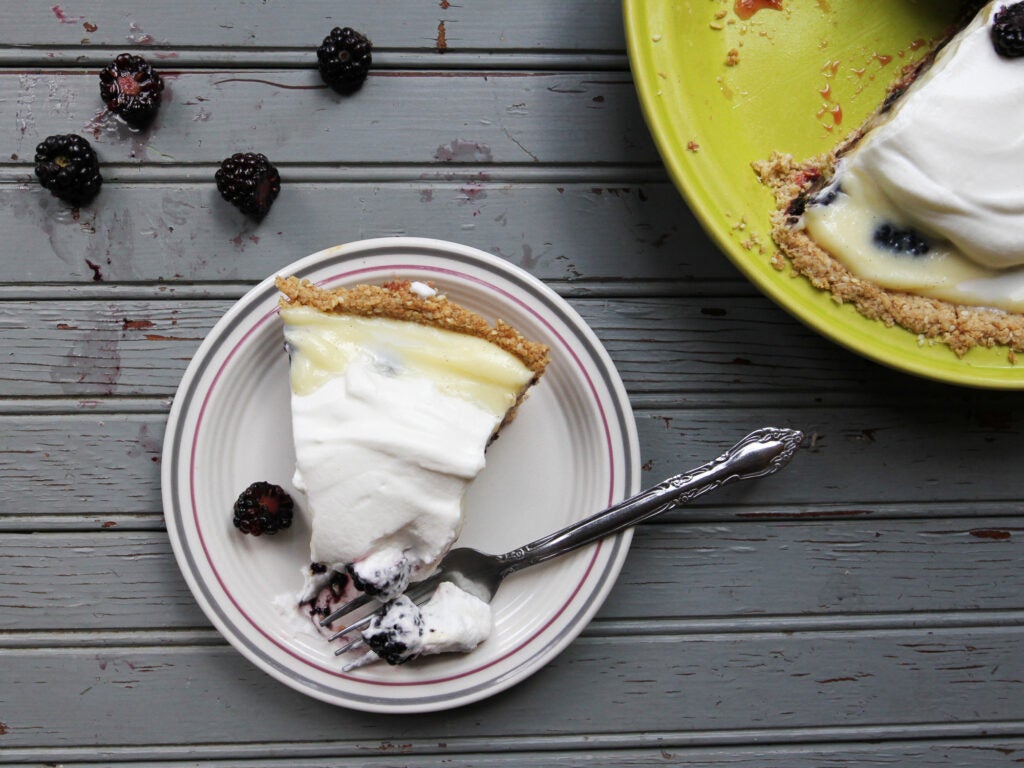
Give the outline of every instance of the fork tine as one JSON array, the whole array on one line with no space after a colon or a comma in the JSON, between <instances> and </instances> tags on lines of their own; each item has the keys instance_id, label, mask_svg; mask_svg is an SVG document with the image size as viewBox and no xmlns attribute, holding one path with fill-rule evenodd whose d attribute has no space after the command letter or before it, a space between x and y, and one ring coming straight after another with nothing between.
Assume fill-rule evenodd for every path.
<instances>
[{"instance_id":1,"label":"fork tine","mask_svg":"<svg viewBox=\"0 0 1024 768\"><path fill-rule=\"evenodd\" d=\"M375 599L367 594L363 594L336 609L327 616L321 619L319 623L321 627L326 627L342 616L354 611Z\"/></svg>"},{"instance_id":2,"label":"fork tine","mask_svg":"<svg viewBox=\"0 0 1024 768\"><path fill-rule=\"evenodd\" d=\"M341 647L335 650L334 654L337 656L345 653L364 644L363 638L359 637L347 643Z\"/></svg>"},{"instance_id":3,"label":"fork tine","mask_svg":"<svg viewBox=\"0 0 1024 768\"><path fill-rule=\"evenodd\" d=\"M352 612L377 599L367 594L363 594L337 608L327 616L318 621L321 627L327 627L339 618ZM425 580L411 587L406 592L414 601L422 594L424 589L432 591L442 579L441 573L436 573Z\"/></svg>"},{"instance_id":4,"label":"fork tine","mask_svg":"<svg viewBox=\"0 0 1024 768\"><path fill-rule=\"evenodd\" d=\"M429 599L437 585L443 580L441 574L435 574L429 578L415 585L404 593L408 597L417 605L421 605ZM327 641L332 641L348 634L355 630L364 628L372 621L376 613L371 613L330 636ZM342 651L336 651L337 655Z\"/></svg>"},{"instance_id":5,"label":"fork tine","mask_svg":"<svg viewBox=\"0 0 1024 768\"><path fill-rule=\"evenodd\" d=\"M368 651L352 662L349 663L342 667L342 673L346 673L377 661L380 658L372 651Z\"/></svg>"},{"instance_id":6,"label":"fork tine","mask_svg":"<svg viewBox=\"0 0 1024 768\"><path fill-rule=\"evenodd\" d=\"M338 631L329 637L327 641L332 641L364 627L370 624L373 619L375 614L372 613Z\"/></svg>"}]
</instances>

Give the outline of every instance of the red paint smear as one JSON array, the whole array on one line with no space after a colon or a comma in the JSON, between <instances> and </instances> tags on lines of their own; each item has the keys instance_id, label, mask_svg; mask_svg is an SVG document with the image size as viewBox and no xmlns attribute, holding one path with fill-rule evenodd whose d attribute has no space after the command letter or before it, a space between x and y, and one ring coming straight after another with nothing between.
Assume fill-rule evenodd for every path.
<instances>
[{"instance_id":1,"label":"red paint smear","mask_svg":"<svg viewBox=\"0 0 1024 768\"><path fill-rule=\"evenodd\" d=\"M132 320L124 319L123 324L123 330L135 330L152 328L155 324L149 320Z\"/></svg>"},{"instance_id":2,"label":"red paint smear","mask_svg":"<svg viewBox=\"0 0 1024 768\"><path fill-rule=\"evenodd\" d=\"M86 263L93 272L93 281L98 282L103 282L103 277L100 265L94 263L88 259L85 259Z\"/></svg>"},{"instance_id":3,"label":"red paint smear","mask_svg":"<svg viewBox=\"0 0 1024 768\"><path fill-rule=\"evenodd\" d=\"M740 19L745 20L749 19L757 12L763 9L782 10L781 0L735 0L734 5L734 10L736 14Z\"/></svg>"},{"instance_id":4,"label":"red paint smear","mask_svg":"<svg viewBox=\"0 0 1024 768\"><path fill-rule=\"evenodd\" d=\"M995 540L1003 540L1010 539L1012 536L1011 532L1006 530L988 529L976 529L969 532L971 536Z\"/></svg>"}]
</instances>

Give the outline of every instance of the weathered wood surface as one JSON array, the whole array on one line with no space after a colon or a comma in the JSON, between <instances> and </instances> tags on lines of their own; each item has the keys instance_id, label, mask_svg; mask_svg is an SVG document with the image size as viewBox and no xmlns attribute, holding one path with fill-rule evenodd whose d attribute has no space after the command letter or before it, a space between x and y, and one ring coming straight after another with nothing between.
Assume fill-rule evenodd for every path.
<instances>
[{"instance_id":1,"label":"weathered wood surface","mask_svg":"<svg viewBox=\"0 0 1024 768\"><path fill-rule=\"evenodd\" d=\"M893 399L897 407L929 408L972 429L1012 430L1017 395L957 389L897 375L851 354L801 326L767 300L755 295L571 297L570 303L602 340L637 406L655 397L667 402L683 403L715 394L752 402L784 402L797 396L800 402L858 405ZM76 299L91 289L78 286L62 297L37 286L9 287L14 296L32 295L42 298L0 300L0 341L5 363L0 372L0 414L10 409L3 398L56 397L91 399L99 397L171 397L198 345L246 286L229 286L231 297L197 300L189 296L203 289L161 286L137 288L128 284L123 298L118 291L99 288L94 298ZM965 406L956 413L944 413L945 401Z\"/></svg>"},{"instance_id":2,"label":"weathered wood surface","mask_svg":"<svg viewBox=\"0 0 1024 768\"><path fill-rule=\"evenodd\" d=\"M127 176L143 161L155 172L168 165L217 163L233 151L261 151L278 164L454 163L502 164L569 163L656 163L657 156L638 109L636 93L628 72L388 72L376 74L356 99L345 99L325 88L315 70L190 71L167 74L163 107L146 131L130 130L106 111L99 99L95 70L82 69L8 74L0 79L0 100L15 106L15 119L5 124L4 144L19 158L30 161L36 143L51 133L80 132L95 140L97 153L104 162L124 164ZM390 140L380 141L382 129L387 131ZM566 136L568 123L573 123L572 136Z\"/></svg>"},{"instance_id":3,"label":"weathered wood surface","mask_svg":"<svg viewBox=\"0 0 1024 768\"><path fill-rule=\"evenodd\" d=\"M19 165L13 183L0 185L0 226L19 247L7 249L5 258L18 282L83 282L92 288L124 282L157 281L169 286L183 282L258 281L295 260L330 246L367 237L409 235L467 242L516 264L543 279L581 283L592 291L624 291L616 284L624 280L666 284L675 293L715 292L752 293L736 271L709 242L675 190L656 171L642 168L602 169L501 168L475 164L464 167L450 165L387 169L376 178L361 169L341 169L336 174L352 181L288 180L264 225L254 226L220 199L213 183L214 166L184 170L182 181L108 182L101 193L103 204L81 209L77 219L61 204L29 181L30 169Z\"/></svg>"},{"instance_id":4,"label":"weathered wood surface","mask_svg":"<svg viewBox=\"0 0 1024 768\"><path fill-rule=\"evenodd\" d=\"M627 565L590 634L635 631L637 623L648 621L664 630L714 632L782 627L869 628L874 622L888 627L971 621L970 612L984 613L985 623L1011 623L1022 620L1018 596L1024 589L1024 575L1019 568L1024 530L999 517L929 521L881 519L851 520L816 519L650 524L637 531ZM0 631L41 634L53 626L53 616L59 614L63 628L92 634L115 627L122 631L210 628L182 579L163 532L110 530L98 532L0 533L0 581L17 588L0 602ZM976 568L978 561L987 564L983 573Z\"/></svg>"},{"instance_id":5,"label":"weathered wood surface","mask_svg":"<svg viewBox=\"0 0 1024 768\"><path fill-rule=\"evenodd\" d=\"M0 4L5 40L0 46L0 228L5 238L0 279L0 765L167 766L649 766L1003 766L1024 759L1024 561L1019 462L1024 402L1018 394L960 390L881 369L817 337L757 294L707 238L666 175L642 119L628 70L619 2L525 0L514 5L441 1L148 3ZM159 484L161 441L172 396L190 357L218 318L248 287L296 259L341 241L400 234L456 240L500 256L546 281L568 299L603 340L623 378L636 413L645 479L652 482L708 458L754 426L776 422L807 430L807 447L790 470L764 484L728 488L640 529L621 577L596 619L564 654L528 681L488 701L452 712L397 719L337 709L292 692L244 661L207 622L177 570L163 526ZM73 130L92 138L105 165L101 198L75 215L32 181L33 146L49 134ZM122 49L144 52L168 74L167 101L147 131L130 131L101 109L94 71ZM217 162L232 151L263 150L281 167L285 188L265 222L255 226L220 201L212 181ZM335 24L363 28L375 40L375 70L362 93L343 100L320 86L311 50Z\"/></svg>"},{"instance_id":6,"label":"weathered wood surface","mask_svg":"<svg viewBox=\"0 0 1024 768\"><path fill-rule=\"evenodd\" d=\"M124 0L104 0L100 3L0 5L0 21L6 29L17 30L16 40L9 36L4 45L37 48L48 53L59 47L72 47L77 55L96 56L96 50L124 48L149 49L159 60L176 62L196 49L209 50L222 59L225 50L241 50L253 56L292 50L308 54L333 26L350 26L367 32L373 41L375 61L398 49L438 55L466 50L527 52L533 55L554 52L625 53L619 3L567 0L554 4L541 0L520 0L512 10L487 3L471 4L430 0L393 0L359 3L324 3L319 0L293 0L287 3L175 3L168 7ZM438 25L444 22L446 47L438 49Z\"/></svg>"},{"instance_id":7,"label":"weathered wood surface","mask_svg":"<svg viewBox=\"0 0 1024 768\"><path fill-rule=\"evenodd\" d=\"M985 722L1024 720L1024 658L1019 651L1024 635L1020 627L974 627L968 628L817 632L771 632L707 634L648 633L638 637L582 637L540 673L498 697L458 711L394 718L326 707L282 687L227 646L170 647L159 642L127 648L72 640L69 648L7 649L0 673L0 696L30 689L32 697L21 696L16 707L5 701L6 747L118 746L185 742L250 748L254 731L237 723L239 717L258 724L261 741L273 743L326 739L355 747L396 741L433 742L485 737L526 739L543 736L556 743L585 734L691 734L704 731L843 728L865 740L880 723L914 733L916 725L970 720L970 736L985 737ZM115 728L98 727L91 718L55 718L73 695L81 710L104 713L119 725ZM961 707L966 696L974 707L967 718Z\"/></svg>"},{"instance_id":8,"label":"weathered wood surface","mask_svg":"<svg viewBox=\"0 0 1024 768\"><path fill-rule=\"evenodd\" d=\"M302 748L303 753L324 757L290 757L286 759L217 759L218 768L353 768L357 766L419 768L442 764L451 768L580 768L606 764L609 759L622 768L645 766L685 765L689 768L818 768L823 765L853 765L870 768L910 765L920 768L958 768L964 765L984 767L1013 765L1022 743L1004 739L987 739L981 742L967 743L950 740L896 744L860 744L799 748L771 745L748 749L656 747L602 751L593 747L569 751L513 751L503 754L473 754L470 758L452 752L450 743L444 741L435 754L423 756L415 753L412 743L384 744L372 750L375 755L367 757L364 750L346 750L340 754L356 753L356 756L335 757L337 747L314 745ZM106 750L121 768L145 768L153 763L122 760L125 754L138 755L138 750ZM195 768L197 763L189 760L173 759L160 761L161 768ZM74 765L84 768L107 768L108 762L76 761ZM161 749L153 751L180 757L180 751ZM16 768L36 768L36 763L15 763Z\"/></svg>"},{"instance_id":9,"label":"weathered wood surface","mask_svg":"<svg viewBox=\"0 0 1024 768\"><path fill-rule=\"evenodd\" d=\"M988 516L993 505L1002 505L1008 514L1017 514L1017 447L1020 437L1018 430L973 423L970 414L952 424L937 407L912 410L897 402L873 408L831 408L793 402L776 406L663 408L637 412L646 480L652 483L709 460L756 426L790 423L806 430L814 445L798 455L797 471L783 473L765 483L727 486L693 507L737 518L799 513L854 517L872 515L872 510L928 507L920 515ZM0 417L0 474L3 478L1 521L10 517L30 522L33 514L66 515L71 526L84 517L131 514L160 515L159 464L164 413L148 413L15 415ZM887 481L895 455L899 455L899 485L904 495L894 495ZM984 464L966 479L964 465ZM30 509L19 501L27 496L40 502Z\"/></svg>"}]
</instances>

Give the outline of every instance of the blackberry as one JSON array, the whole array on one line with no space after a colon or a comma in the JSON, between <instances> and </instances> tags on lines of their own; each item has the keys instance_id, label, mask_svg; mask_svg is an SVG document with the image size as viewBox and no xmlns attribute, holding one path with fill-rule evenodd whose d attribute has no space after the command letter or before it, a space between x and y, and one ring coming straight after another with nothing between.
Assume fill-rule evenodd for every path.
<instances>
[{"instance_id":1,"label":"blackberry","mask_svg":"<svg viewBox=\"0 0 1024 768\"><path fill-rule=\"evenodd\" d=\"M262 153L237 153L223 161L215 176L217 188L223 198L246 214L258 220L262 219L267 213L280 191L280 176L274 165Z\"/></svg>"},{"instance_id":2,"label":"blackberry","mask_svg":"<svg viewBox=\"0 0 1024 768\"><path fill-rule=\"evenodd\" d=\"M423 646L424 623L419 609L407 596L403 595L395 600L386 604L383 609L374 615L369 625L362 633L363 640L377 655L389 664L396 665L402 664L419 656Z\"/></svg>"},{"instance_id":3,"label":"blackberry","mask_svg":"<svg viewBox=\"0 0 1024 768\"><path fill-rule=\"evenodd\" d=\"M922 256L928 253L930 249L929 243L915 230L911 228L901 228L888 223L884 223L877 227L873 234L873 241L876 246L900 254L908 254L914 256Z\"/></svg>"},{"instance_id":4,"label":"blackberry","mask_svg":"<svg viewBox=\"0 0 1024 768\"><path fill-rule=\"evenodd\" d=\"M826 207L832 204L836 199L838 195L842 190L840 184L834 184L821 190L813 196L809 202L812 205Z\"/></svg>"},{"instance_id":5,"label":"blackberry","mask_svg":"<svg viewBox=\"0 0 1024 768\"><path fill-rule=\"evenodd\" d=\"M242 492L233 505L233 525L242 532L256 536L264 534L271 535L289 527L293 521L294 504L291 496L279 486L263 481L252 484Z\"/></svg>"},{"instance_id":6,"label":"blackberry","mask_svg":"<svg viewBox=\"0 0 1024 768\"><path fill-rule=\"evenodd\" d=\"M143 127L151 121L159 108L164 84L162 78L153 69L144 58L123 52L99 73L101 98L109 109L134 127Z\"/></svg>"},{"instance_id":7,"label":"blackberry","mask_svg":"<svg viewBox=\"0 0 1024 768\"><path fill-rule=\"evenodd\" d=\"M415 657L409 656L409 646L393 633L379 633L371 635L365 642L379 657L391 665L400 665Z\"/></svg>"},{"instance_id":8,"label":"blackberry","mask_svg":"<svg viewBox=\"0 0 1024 768\"><path fill-rule=\"evenodd\" d=\"M35 173L43 187L62 200L76 206L88 203L99 193L102 182L97 155L88 140L76 134L51 135L37 146L35 157Z\"/></svg>"},{"instance_id":9,"label":"blackberry","mask_svg":"<svg viewBox=\"0 0 1024 768\"><path fill-rule=\"evenodd\" d=\"M312 563L309 567L309 575L308 580L311 584L310 590L301 604L306 607L308 615L316 621L331 614L338 606L348 586L348 578L346 574L329 568L324 563Z\"/></svg>"},{"instance_id":10,"label":"blackberry","mask_svg":"<svg viewBox=\"0 0 1024 768\"><path fill-rule=\"evenodd\" d=\"M388 600L404 592L408 586L411 568L407 559L403 557L397 561L388 563L383 566L373 564L369 558L361 562L358 569L354 563L346 566L348 574L357 589L369 595L384 600Z\"/></svg>"},{"instance_id":11,"label":"blackberry","mask_svg":"<svg viewBox=\"0 0 1024 768\"><path fill-rule=\"evenodd\" d=\"M362 34L348 27L342 28L335 27L317 49L318 66L321 77L330 88L341 94L351 94L360 88L365 80L372 62L372 43Z\"/></svg>"},{"instance_id":12,"label":"blackberry","mask_svg":"<svg viewBox=\"0 0 1024 768\"><path fill-rule=\"evenodd\" d=\"M1024 2L1018 2L1004 7L995 14L990 32L994 48L999 55L1010 58L1024 57Z\"/></svg>"}]
</instances>

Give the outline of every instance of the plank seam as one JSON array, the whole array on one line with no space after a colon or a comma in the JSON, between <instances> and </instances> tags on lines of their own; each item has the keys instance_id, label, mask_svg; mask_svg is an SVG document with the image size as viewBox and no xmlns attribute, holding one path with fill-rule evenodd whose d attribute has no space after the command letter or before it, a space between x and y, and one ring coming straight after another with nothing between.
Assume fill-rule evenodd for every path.
<instances>
[{"instance_id":1,"label":"plank seam","mask_svg":"<svg viewBox=\"0 0 1024 768\"><path fill-rule=\"evenodd\" d=\"M666 759L674 757L668 750L696 751L727 748L746 755L762 755L769 750L821 750L821 746L871 749L881 743L910 748L924 744L956 746L979 744L1002 752L1007 739L1024 738L1024 720L931 722L892 726L822 726L816 727L712 730L700 732L671 731L576 734L569 736L491 736L487 738L452 738L439 745L438 740L402 739L401 754L405 759L413 756L509 753L523 755L564 752L584 749L605 753L659 749ZM115 762L141 761L154 766L172 760L187 759L190 766L194 761L300 759L357 757L366 760L366 739L357 741L251 742L243 745L227 742L210 742L205 744L136 746L110 745L53 749L35 747L8 749L0 753L0 764L29 760L57 760L97 765L96 761ZM387 747L396 748L392 741L383 741L381 759L391 764L395 755L387 755Z\"/></svg>"}]
</instances>

